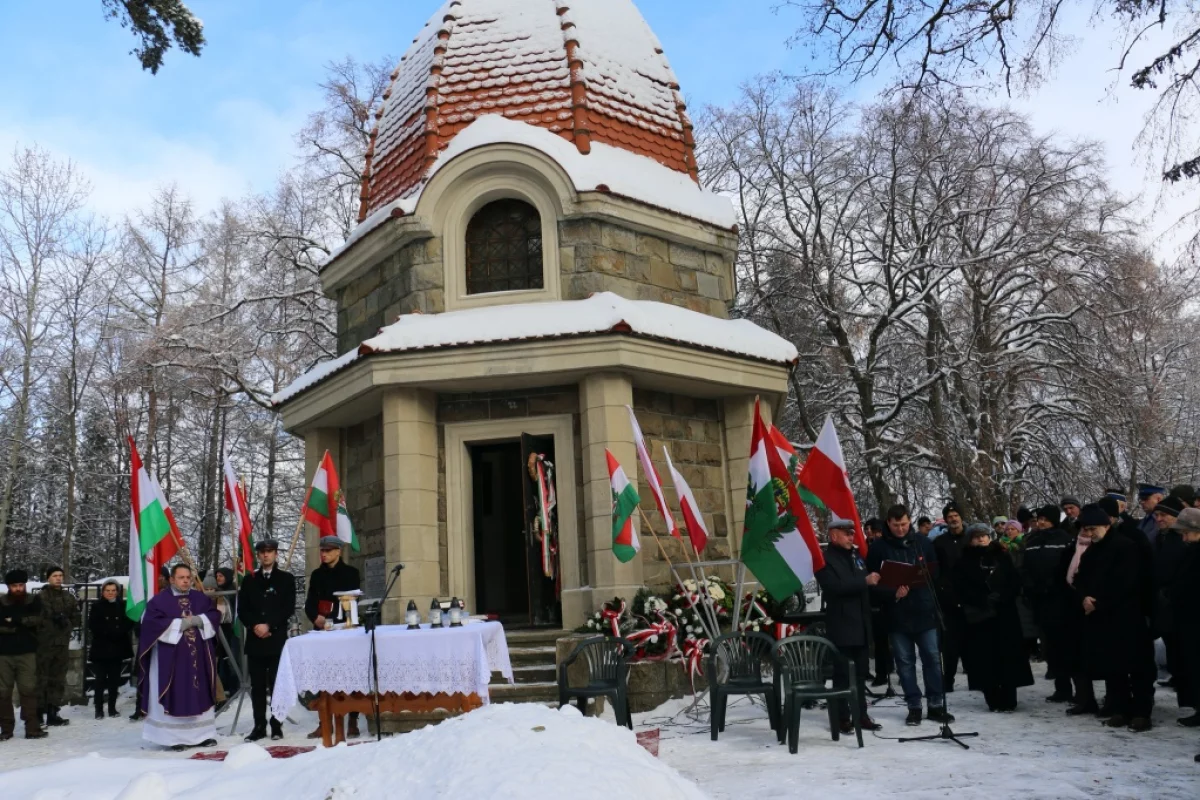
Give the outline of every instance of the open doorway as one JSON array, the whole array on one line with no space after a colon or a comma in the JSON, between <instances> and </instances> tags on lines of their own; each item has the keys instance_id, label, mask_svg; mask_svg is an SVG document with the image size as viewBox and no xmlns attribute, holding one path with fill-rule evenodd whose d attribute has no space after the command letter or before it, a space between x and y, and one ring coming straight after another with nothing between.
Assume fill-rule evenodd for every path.
<instances>
[{"instance_id":1,"label":"open doorway","mask_svg":"<svg viewBox=\"0 0 1200 800\"><path fill-rule=\"evenodd\" d=\"M472 506L474 561L474 613L495 614L508 627L561 626L561 606L558 594L559 563L556 511L551 510L552 552L544 553L539 508L547 499L538 500L539 492L552 498L554 494L554 437L522 435L519 441L497 442L468 445L472 470ZM542 461L542 485L539 491L538 470L531 466L539 457ZM547 578L546 559L554 576Z\"/></svg>"},{"instance_id":2,"label":"open doorway","mask_svg":"<svg viewBox=\"0 0 1200 800\"><path fill-rule=\"evenodd\" d=\"M520 441L470 446L473 481L475 596L475 613L498 615L506 625L530 623L530 613L524 507Z\"/></svg>"}]
</instances>

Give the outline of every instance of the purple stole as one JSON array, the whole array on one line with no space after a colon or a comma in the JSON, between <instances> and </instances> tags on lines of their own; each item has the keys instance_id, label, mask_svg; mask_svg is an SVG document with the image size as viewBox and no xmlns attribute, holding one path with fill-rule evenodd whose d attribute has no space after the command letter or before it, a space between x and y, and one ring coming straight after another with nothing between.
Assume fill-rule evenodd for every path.
<instances>
[{"instance_id":1,"label":"purple stole","mask_svg":"<svg viewBox=\"0 0 1200 800\"><path fill-rule=\"evenodd\" d=\"M137 662L140 711L147 714L149 709L149 672L154 646L158 647L158 700L168 715L176 717L191 717L200 715L214 706L216 691L216 659L212 640L204 640L201 628L191 628L184 631L178 643L174 645L158 641L174 621L183 617L185 611L196 617L205 616L214 630L219 629L220 614L210 598L195 589L184 595L176 595L170 587L154 596L148 603L142 619Z\"/></svg>"}]
</instances>

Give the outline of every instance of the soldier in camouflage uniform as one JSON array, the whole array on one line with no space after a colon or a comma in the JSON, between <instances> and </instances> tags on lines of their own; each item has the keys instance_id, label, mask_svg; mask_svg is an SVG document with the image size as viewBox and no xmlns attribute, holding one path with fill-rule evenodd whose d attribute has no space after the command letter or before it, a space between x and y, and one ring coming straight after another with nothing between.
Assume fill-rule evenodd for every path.
<instances>
[{"instance_id":1,"label":"soldier in camouflage uniform","mask_svg":"<svg viewBox=\"0 0 1200 800\"><path fill-rule=\"evenodd\" d=\"M69 657L69 645L73 629L80 624L80 613L75 595L63 587L64 574L62 568L52 567L46 571L46 584L39 593L44 615L42 629L38 637L37 657L39 718L43 716L46 726L68 725L69 721L62 718L59 714L63 700Z\"/></svg>"}]
</instances>

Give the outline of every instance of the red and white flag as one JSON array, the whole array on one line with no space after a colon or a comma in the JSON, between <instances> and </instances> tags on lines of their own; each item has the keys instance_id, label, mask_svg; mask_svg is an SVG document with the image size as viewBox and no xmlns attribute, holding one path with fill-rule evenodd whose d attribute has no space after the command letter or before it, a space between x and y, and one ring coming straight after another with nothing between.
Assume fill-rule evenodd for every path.
<instances>
[{"instance_id":1,"label":"red and white flag","mask_svg":"<svg viewBox=\"0 0 1200 800\"><path fill-rule=\"evenodd\" d=\"M240 553L234 553L235 565L241 568L236 571L242 576L254 571L254 556L251 539L252 525L244 490L239 483L227 453L224 457L224 489L225 507L232 517L232 522L236 529L236 539Z\"/></svg>"},{"instance_id":2,"label":"red and white flag","mask_svg":"<svg viewBox=\"0 0 1200 800\"><path fill-rule=\"evenodd\" d=\"M855 529L855 540L861 554L865 557L867 553L867 545L845 465L842 450L831 417L827 416L815 446L810 452L800 473L800 484L815 496L836 516L842 519L853 521Z\"/></svg>"},{"instance_id":3,"label":"red and white flag","mask_svg":"<svg viewBox=\"0 0 1200 800\"><path fill-rule=\"evenodd\" d=\"M664 444L663 448L669 472L675 487L681 511L688 534L693 547L697 554L701 553L705 548L709 534L703 520L702 513L687 482L679 471L673 465L667 448Z\"/></svg>"},{"instance_id":4,"label":"red and white flag","mask_svg":"<svg viewBox=\"0 0 1200 800\"><path fill-rule=\"evenodd\" d=\"M678 538L680 534L673 516L666 502L660 478L653 464L636 417L632 408L627 406L629 413L637 455L642 470L645 475L659 512L663 518L667 527L667 532Z\"/></svg>"}]
</instances>

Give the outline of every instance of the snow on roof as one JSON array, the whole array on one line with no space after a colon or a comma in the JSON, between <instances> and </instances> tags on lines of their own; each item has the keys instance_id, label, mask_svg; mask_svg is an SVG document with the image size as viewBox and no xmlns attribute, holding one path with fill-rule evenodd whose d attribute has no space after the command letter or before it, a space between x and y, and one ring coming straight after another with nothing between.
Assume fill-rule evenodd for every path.
<instances>
[{"instance_id":1,"label":"snow on roof","mask_svg":"<svg viewBox=\"0 0 1200 800\"><path fill-rule=\"evenodd\" d=\"M728 197L704 190L686 174L669 168L651 159L623 149L598 143L592 145L591 154L583 155L570 142L542 128L510 120L498 115L485 115L474 121L449 143L428 173L429 179L456 157L470 150L493 144L511 144L527 146L550 157L568 174L577 192L606 190L618 195L726 229L732 229L737 222L732 203ZM356 227L347 240L325 260L326 266L392 216L407 216L414 213L428 178L414 193L381 206Z\"/></svg>"},{"instance_id":2,"label":"snow on roof","mask_svg":"<svg viewBox=\"0 0 1200 800\"><path fill-rule=\"evenodd\" d=\"M426 179L431 160L473 121L493 114L550 131L584 152L597 142L634 152L697 179L692 129L677 80L659 42L632 0L450 0L430 18L396 67L372 136L362 208L363 218L396 198L407 196Z\"/></svg>"},{"instance_id":3,"label":"snow on roof","mask_svg":"<svg viewBox=\"0 0 1200 800\"><path fill-rule=\"evenodd\" d=\"M310 370L272 398L273 403L281 404L366 355L545 338L557 338L614 332L622 332L789 365L799 357L793 344L747 320L724 320L665 303L629 300L607 291L582 300L502 305L427 315L406 315L354 350Z\"/></svg>"}]
</instances>

